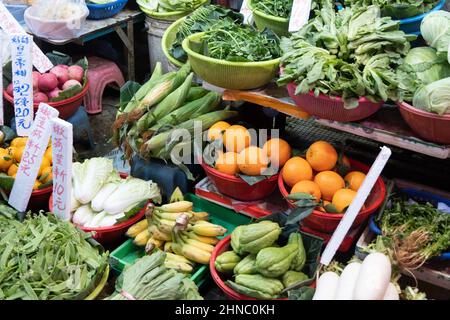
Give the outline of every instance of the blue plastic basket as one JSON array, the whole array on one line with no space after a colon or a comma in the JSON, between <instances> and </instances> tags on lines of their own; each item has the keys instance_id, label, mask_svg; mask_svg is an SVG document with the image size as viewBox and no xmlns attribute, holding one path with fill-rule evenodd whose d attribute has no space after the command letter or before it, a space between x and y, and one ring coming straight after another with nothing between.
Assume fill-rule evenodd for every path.
<instances>
[{"instance_id":1,"label":"blue plastic basket","mask_svg":"<svg viewBox=\"0 0 450 320\"><path fill-rule=\"evenodd\" d=\"M405 32L405 33L410 34L420 35L420 29L421 23L425 16L434 11L440 10L444 7L446 0L441 0L433 9L428 12L425 13L420 15L400 20L400 29Z\"/></svg>"},{"instance_id":2,"label":"blue plastic basket","mask_svg":"<svg viewBox=\"0 0 450 320\"><path fill-rule=\"evenodd\" d=\"M87 18L87 19L94 20L100 20L110 18L117 14L124 8L128 1L129 0L115 0L117 1L105 4L94 4L88 3L87 6L89 10L89 14Z\"/></svg>"},{"instance_id":3,"label":"blue plastic basket","mask_svg":"<svg viewBox=\"0 0 450 320\"><path fill-rule=\"evenodd\" d=\"M444 203L450 207L450 199L443 198L431 193L410 188L406 188L399 190L403 193L407 195L412 199L416 201L423 202L428 202L437 207L439 201L440 202ZM370 219L369 226L370 230L376 234L381 236L382 232L380 228L379 228L374 219L374 215L372 215ZM444 252L440 256L432 258L434 260L450 260L450 252Z\"/></svg>"}]
</instances>

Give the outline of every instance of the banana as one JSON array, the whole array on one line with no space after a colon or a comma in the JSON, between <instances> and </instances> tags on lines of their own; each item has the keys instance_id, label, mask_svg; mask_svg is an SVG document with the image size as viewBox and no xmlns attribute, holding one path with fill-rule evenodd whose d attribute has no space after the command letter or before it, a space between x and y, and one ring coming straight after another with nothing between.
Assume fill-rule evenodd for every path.
<instances>
[{"instance_id":1,"label":"banana","mask_svg":"<svg viewBox=\"0 0 450 320\"><path fill-rule=\"evenodd\" d=\"M196 234L193 232L188 232L187 235L190 239L192 239L208 244L212 245L216 245L220 240L214 237L201 236Z\"/></svg>"},{"instance_id":2,"label":"banana","mask_svg":"<svg viewBox=\"0 0 450 320\"><path fill-rule=\"evenodd\" d=\"M156 248L160 249L163 247L164 243L165 242L156 239L152 237L150 237L147 242L145 248L145 250L147 254L151 254L154 249Z\"/></svg>"},{"instance_id":3,"label":"banana","mask_svg":"<svg viewBox=\"0 0 450 320\"><path fill-rule=\"evenodd\" d=\"M153 225L149 227L150 232L152 235L152 237L158 240L165 241L172 241L172 237L171 233L167 233L160 230L157 226Z\"/></svg>"},{"instance_id":4,"label":"banana","mask_svg":"<svg viewBox=\"0 0 450 320\"><path fill-rule=\"evenodd\" d=\"M158 217L160 219L171 220L176 221L177 218L184 214L185 215L187 215L190 220L193 216L193 213L191 212L176 212L178 213L170 212L164 212L157 210L159 211L155 211L155 213Z\"/></svg>"},{"instance_id":5,"label":"banana","mask_svg":"<svg viewBox=\"0 0 450 320\"><path fill-rule=\"evenodd\" d=\"M144 220L142 220L133 225L127 230L126 235L130 237L134 238L141 232L145 230L148 226L148 222L145 218Z\"/></svg>"},{"instance_id":6,"label":"banana","mask_svg":"<svg viewBox=\"0 0 450 320\"><path fill-rule=\"evenodd\" d=\"M227 229L219 225L217 225L207 222L203 221L199 221L188 229L192 230L195 234L202 236L206 236L213 237L220 236L224 235L227 231Z\"/></svg>"},{"instance_id":7,"label":"banana","mask_svg":"<svg viewBox=\"0 0 450 320\"><path fill-rule=\"evenodd\" d=\"M161 206L157 208L157 209L161 211L178 213L179 212L191 211L193 208L193 203L188 201L183 201L180 201L167 204Z\"/></svg>"},{"instance_id":8,"label":"banana","mask_svg":"<svg viewBox=\"0 0 450 320\"><path fill-rule=\"evenodd\" d=\"M174 269L179 272L184 273L190 273L193 271L193 267L190 265L186 263L174 261L170 261L166 260L164 263L165 268Z\"/></svg>"},{"instance_id":9,"label":"banana","mask_svg":"<svg viewBox=\"0 0 450 320\"><path fill-rule=\"evenodd\" d=\"M169 253L173 252L172 249L172 241L166 241L164 245L164 247L163 251L167 252L165 253Z\"/></svg>"},{"instance_id":10,"label":"banana","mask_svg":"<svg viewBox=\"0 0 450 320\"><path fill-rule=\"evenodd\" d=\"M198 248L207 252L212 253L214 249L214 246L186 237L183 237L183 242L186 244L192 245Z\"/></svg>"},{"instance_id":11,"label":"banana","mask_svg":"<svg viewBox=\"0 0 450 320\"><path fill-rule=\"evenodd\" d=\"M145 229L145 230L141 232L137 235L133 241L133 243L139 246L145 246L148 241L150 238L150 233L148 229Z\"/></svg>"},{"instance_id":12,"label":"banana","mask_svg":"<svg viewBox=\"0 0 450 320\"><path fill-rule=\"evenodd\" d=\"M166 260L168 260L180 262L192 265L194 265L194 263L186 258L184 256L170 253L166 253Z\"/></svg>"},{"instance_id":13,"label":"banana","mask_svg":"<svg viewBox=\"0 0 450 320\"><path fill-rule=\"evenodd\" d=\"M197 221L199 221L208 220L209 216L210 215L206 212L192 212L193 215L192 220Z\"/></svg>"},{"instance_id":14,"label":"banana","mask_svg":"<svg viewBox=\"0 0 450 320\"><path fill-rule=\"evenodd\" d=\"M182 254L188 259L201 264L208 264L210 260L211 256L211 253L205 251L200 249L199 248L189 244L184 244L182 247Z\"/></svg>"}]
</instances>

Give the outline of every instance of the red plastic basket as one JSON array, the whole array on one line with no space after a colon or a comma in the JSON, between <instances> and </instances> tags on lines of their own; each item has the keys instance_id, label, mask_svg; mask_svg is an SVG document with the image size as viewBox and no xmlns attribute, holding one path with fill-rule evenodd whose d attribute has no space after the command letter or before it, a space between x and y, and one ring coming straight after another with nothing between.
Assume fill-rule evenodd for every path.
<instances>
[{"instance_id":1,"label":"red plastic basket","mask_svg":"<svg viewBox=\"0 0 450 320\"><path fill-rule=\"evenodd\" d=\"M375 103L364 97L359 99L359 107L352 109L345 109L343 100L338 97L334 98L321 94L316 97L312 91L307 94L303 94L295 95L295 92L297 85L293 83L288 83L287 89L290 96L294 101L296 105L309 114L320 118L342 122L356 121L364 119L372 115L380 109L384 102Z\"/></svg>"},{"instance_id":2,"label":"red plastic basket","mask_svg":"<svg viewBox=\"0 0 450 320\"><path fill-rule=\"evenodd\" d=\"M75 224L78 228L86 232L94 232L93 238L103 245L117 242L126 232L129 227L137 222L143 218L146 210L146 206L134 216L132 218L121 223L110 227L92 228L86 228L82 226ZM51 195L48 201L49 208L51 213L53 210L53 196ZM121 178L124 179L128 176L126 175L128 174L120 173Z\"/></svg>"},{"instance_id":3,"label":"red plastic basket","mask_svg":"<svg viewBox=\"0 0 450 320\"><path fill-rule=\"evenodd\" d=\"M371 214L375 212L380 207L384 200L386 195L386 188L382 179L378 178L370 194L365 203L365 207L358 214L353 224L352 228L356 228L365 222ZM320 231L318 232L330 233L334 232L341 220L344 214L325 213L315 209L308 217L301 221L305 227ZM286 199L289 193L285 185L281 174L278 180L278 186L283 197L287 200L290 207L295 208L294 201ZM355 160L350 159L351 170L357 170L366 173L369 171L369 167Z\"/></svg>"},{"instance_id":4,"label":"red plastic basket","mask_svg":"<svg viewBox=\"0 0 450 320\"><path fill-rule=\"evenodd\" d=\"M253 201L262 199L270 195L276 189L278 176L279 174L274 175L251 186L242 179L234 176L222 173L212 168L202 161L202 166L206 173L212 182L217 188L220 193L242 201Z\"/></svg>"},{"instance_id":5,"label":"red plastic basket","mask_svg":"<svg viewBox=\"0 0 450 320\"><path fill-rule=\"evenodd\" d=\"M63 119L67 119L71 117L78 109L81 105L84 97L87 93L89 88L89 82L87 82L82 91L76 95L68 99L56 102L48 102L47 104L59 111L59 118ZM11 104L13 104L13 98L14 97L10 96L5 89L3 93L6 100ZM36 114L39 104L34 102L34 110Z\"/></svg>"},{"instance_id":6,"label":"red plastic basket","mask_svg":"<svg viewBox=\"0 0 450 320\"><path fill-rule=\"evenodd\" d=\"M28 210L36 211L41 210L46 210L48 209L47 205L52 193L53 188L54 187L50 186L40 190L34 190L32 193L29 201Z\"/></svg>"},{"instance_id":7,"label":"red plastic basket","mask_svg":"<svg viewBox=\"0 0 450 320\"><path fill-rule=\"evenodd\" d=\"M405 102L398 102L397 104L404 120L416 134L426 140L444 144L450 144L450 114L439 115L418 109Z\"/></svg>"}]
</instances>

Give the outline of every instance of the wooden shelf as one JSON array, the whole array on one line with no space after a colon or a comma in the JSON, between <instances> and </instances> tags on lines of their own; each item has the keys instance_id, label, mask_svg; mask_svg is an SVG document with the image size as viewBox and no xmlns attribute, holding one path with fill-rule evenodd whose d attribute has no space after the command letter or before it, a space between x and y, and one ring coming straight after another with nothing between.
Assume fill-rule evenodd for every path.
<instances>
[{"instance_id":1,"label":"wooden shelf","mask_svg":"<svg viewBox=\"0 0 450 320\"><path fill-rule=\"evenodd\" d=\"M256 104L276 110L287 115L303 119L311 118L319 124L323 126L360 136L378 142L387 144L433 157L443 159L450 158L450 145L441 145L422 140L415 135L409 128L403 120L396 106L385 106L373 116L362 121L345 123L320 119L312 117L295 105L293 101L289 96L285 87L279 88L274 84L270 84L265 89L251 91L229 90L219 90L223 92L223 99L229 101L244 101Z\"/></svg>"}]
</instances>

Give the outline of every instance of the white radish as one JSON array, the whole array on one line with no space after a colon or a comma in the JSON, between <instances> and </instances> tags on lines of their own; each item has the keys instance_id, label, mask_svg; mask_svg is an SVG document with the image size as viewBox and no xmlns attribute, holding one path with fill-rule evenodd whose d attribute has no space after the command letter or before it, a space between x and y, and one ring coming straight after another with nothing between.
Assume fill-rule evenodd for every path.
<instances>
[{"instance_id":1,"label":"white radish","mask_svg":"<svg viewBox=\"0 0 450 320\"><path fill-rule=\"evenodd\" d=\"M353 300L353 296L355 287L360 271L361 263L357 262L354 262L347 265L340 276L339 282L336 294L335 300Z\"/></svg>"},{"instance_id":2,"label":"white radish","mask_svg":"<svg viewBox=\"0 0 450 320\"><path fill-rule=\"evenodd\" d=\"M361 267L355 288L354 295L354 300L382 300L390 282L391 274L391 264L389 259L386 255L376 252L368 255L364 260Z\"/></svg>"},{"instance_id":3,"label":"white radish","mask_svg":"<svg viewBox=\"0 0 450 320\"><path fill-rule=\"evenodd\" d=\"M339 275L333 272L324 272L319 278L317 282L315 293L312 300L334 300L336 295L336 291L338 286L339 280Z\"/></svg>"},{"instance_id":4,"label":"white radish","mask_svg":"<svg viewBox=\"0 0 450 320\"><path fill-rule=\"evenodd\" d=\"M399 300L399 294L397 290L397 289L393 283L389 283L389 284L384 295L383 300Z\"/></svg>"}]
</instances>

